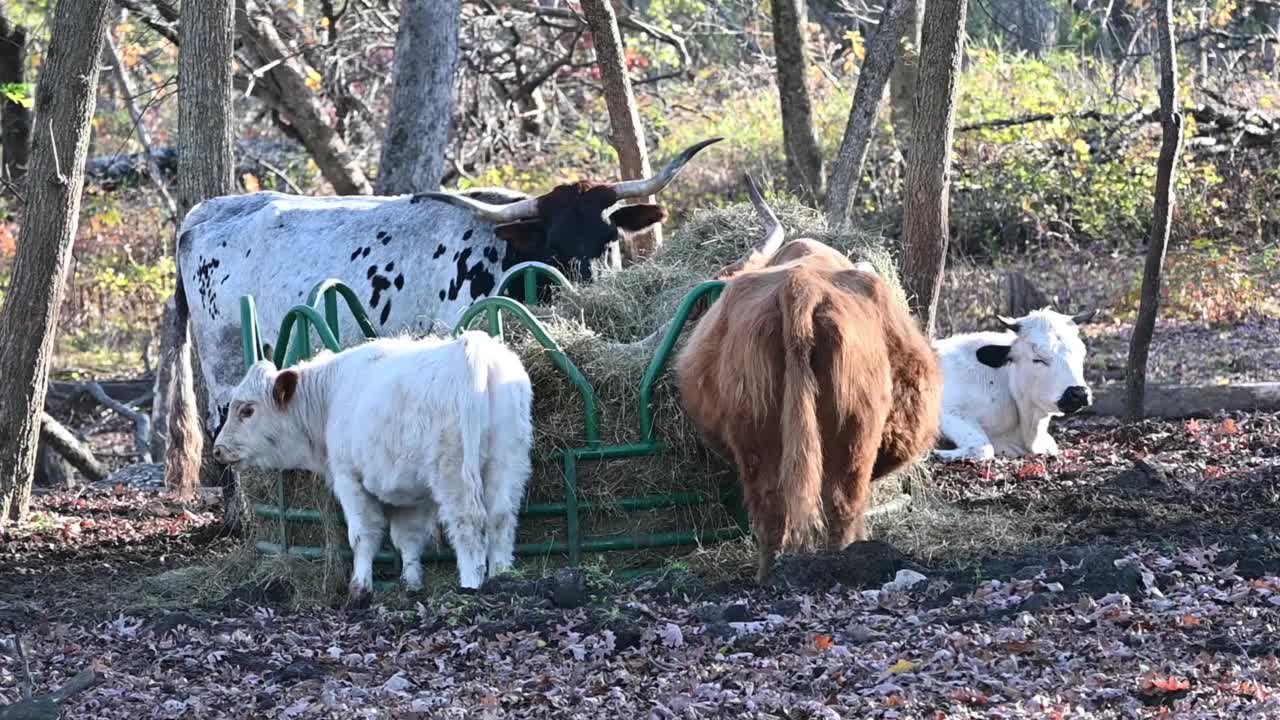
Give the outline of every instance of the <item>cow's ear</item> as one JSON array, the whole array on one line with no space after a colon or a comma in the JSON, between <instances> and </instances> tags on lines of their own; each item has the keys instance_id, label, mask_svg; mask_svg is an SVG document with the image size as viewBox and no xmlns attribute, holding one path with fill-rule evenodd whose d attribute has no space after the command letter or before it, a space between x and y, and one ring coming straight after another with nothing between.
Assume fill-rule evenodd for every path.
<instances>
[{"instance_id":1,"label":"cow's ear","mask_svg":"<svg viewBox=\"0 0 1280 720\"><path fill-rule=\"evenodd\" d=\"M278 409L285 410L295 395L299 379L298 373L293 370L285 370L277 374L272 389L272 397Z\"/></svg>"},{"instance_id":2,"label":"cow's ear","mask_svg":"<svg viewBox=\"0 0 1280 720\"><path fill-rule=\"evenodd\" d=\"M619 228L628 232L637 232L657 223L663 222L667 216L665 209L655 204L634 204L621 206L610 214L610 221Z\"/></svg>"},{"instance_id":3,"label":"cow's ear","mask_svg":"<svg viewBox=\"0 0 1280 720\"><path fill-rule=\"evenodd\" d=\"M1001 345L987 345L978 348L976 355L979 362L990 367L995 368L1003 367L1010 362L1009 355L1011 350L1011 346Z\"/></svg>"},{"instance_id":4,"label":"cow's ear","mask_svg":"<svg viewBox=\"0 0 1280 720\"><path fill-rule=\"evenodd\" d=\"M538 218L517 221L496 226L494 232L496 236L523 251L532 252L545 247L546 243L546 232L544 220Z\"/></svg>"}]
</instances>

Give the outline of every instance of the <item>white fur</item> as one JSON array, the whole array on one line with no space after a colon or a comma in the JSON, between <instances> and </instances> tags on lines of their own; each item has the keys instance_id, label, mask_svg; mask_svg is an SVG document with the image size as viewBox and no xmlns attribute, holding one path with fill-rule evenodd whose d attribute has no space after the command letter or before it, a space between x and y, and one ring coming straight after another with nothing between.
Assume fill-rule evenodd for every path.
<instances>
[{"instance_id":1,"label":"white fur","mask_svg":"<svg viewBox=\"0 0 1280 720\"><path fill-rule=\"evenodd\" d=\"M1029 453L1056 455L1059 447L1047 431L1051 417L1063 414L1056 404L1068 387L1084 387L1091 397L1083 372L1085 348L1071 316L1039 309L1018 320L1019 332L981 332L958 335L935 342L944 378L941 433L957 446L955 450L934 450L936 456L946 460L988 460L998 455L1016 457ZM1009 364L996 369L978 361L977 351L984 346L1010 346ZM1047 361L1047 366L1034 362L1037 358Z\"/></svg>"},{"instance_id":2,"label":"white fur","mask_svg":"<svg viewBox=\"0 0 1280 720\"><path fill-rule=\"evenodd\" d=\"M466 332L456 339L381 338L336 354L326 353L281 373L268 361L256 362L233 392L227 420L216 441L215 452L221 461L277 469L301 469L325 475L344 512L354 564L350 587L353 598L368 592L372 584L372 563L389 522L392 540L402 559L404 585L413 590L422 587L421 554L441 522L456 555L461 586L475 588L512 565L517 510L530 474L532 387L518 356L483 332ZM273 387L288 372L297 372L296 392L281 408L273 399Z\"/></svg>"}]
</instances>

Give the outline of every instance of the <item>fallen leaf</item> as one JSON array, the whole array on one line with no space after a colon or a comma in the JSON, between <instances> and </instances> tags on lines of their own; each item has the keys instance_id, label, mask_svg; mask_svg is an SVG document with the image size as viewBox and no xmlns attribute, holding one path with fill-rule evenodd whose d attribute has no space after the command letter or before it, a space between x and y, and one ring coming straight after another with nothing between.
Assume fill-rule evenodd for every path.
<instances>
[{"instance_id":1,"label":"fallen leaf","mask_svg":"<svg viewBox=\"0 0 1280 720\"><path fill-rule=\"evenodd\" d=\"M899 674L912 671L916 666L910 661L906 659L901 659L888 669L889 672L895 674Z\"/></svg>"},{"instance_id":2,"label":"fallen leaf","mask_svg":"<svg viewBox=\"0 0 1280 720\"><path fill-rule=\"evenodd\" d=\"M1188 680L1182 678L1170 677L1164 678L1148 678L1142 681L1142 686L1144 690L1155 690L1163 692L1172 693L1184 691L1190 689L1190 684Z\"/></svg>"},{"instance_id":3,"label":"fallen leaf","mask_svg":"<svg viewBox=\"0 0 1280 720\"><path fill-rule=\"evenodd\" d=\"M1187 422L1185 428L1188 433L1193 436L1198 435L1201 431L1201 423L1196 419L1192 419Z\"/></svg>"},{"instance_id":4,"label":"fallen leaf","mask_svg":"<svg viewBox=\"0 0 1280 720\"><path fill-rule=\"evenodd\" d=\"M1225 418L1220 427L1220 434L1225 435L1235 435L1240 433L1236 423L1233 418Z\"/></svg>"},{"instance_id":5,"label":"fallen leaf","mask_svg":"<svg viewBox=\"0 0 1280 720\"><path fill-rule=\"evenodd\" d=\"M1201 618L1192 614L1185 614L1178 619L1178 624L1182 626L1199 626L1202 622Z\"/></svg>"},{"instance_id":6,"label":"fallen leaf","mask_svg":"<svg viewBox=\"0 0 1280 720\"><path fill-rule=\"evenodd\" d=\"M1226 469L1220 466L1207 466L1202 473L1205 480L1214 480L1225 476L1229 473Z\"/></svg>"},{"instance_id":7,"label":"fallen leaf","mask_svg":"<svg viewBox=\"0 0 1280 720\"><path fill-rule=\"evenodd\" d=\"M1044 463L1035 461L1025 463L1020 466L1016 472L1016 476L1021 479L1025 479L1043 477L1047 475L1047 469Z\"/></svg>"},{"instance_id":8,"label":"fallen leaf","mask_svg":"<svg viewBox=\"0 0 1280 720\"><path fill-rule=\"evenodd\" d=\"M823 634L817 634L814 639L814 646L820 651L826 651L831 648L833 644L833 640L831 635Z\"/></svg>"}]
</instances>

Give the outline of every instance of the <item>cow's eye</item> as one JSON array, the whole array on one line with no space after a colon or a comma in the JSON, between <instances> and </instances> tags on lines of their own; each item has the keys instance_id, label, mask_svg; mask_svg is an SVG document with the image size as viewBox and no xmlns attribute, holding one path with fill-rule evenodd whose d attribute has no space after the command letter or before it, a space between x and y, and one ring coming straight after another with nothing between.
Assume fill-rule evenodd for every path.
<instances>
[{"instance_id":1,"label":"cow's eye","mask_svg":"<svg viewBox=\"0 0 1280 720\"><path fill-rule=\"evenodd\" d=\"M1033 359L1034 363L1047 366L1049 364L1047 360L1038 357Z\"/></svg>"},{"instance_id":2,"label":"cow's eye","mask_svg":"<svg viewBox=\"0 0 1280 720\"><path fill-rule=\"evenodd\" d=\"M245 405L240 408L238 414L240 419L244 420L249 418L253 416L254 411L254 407L251 405Z\"/></svg>"}]
</instances>

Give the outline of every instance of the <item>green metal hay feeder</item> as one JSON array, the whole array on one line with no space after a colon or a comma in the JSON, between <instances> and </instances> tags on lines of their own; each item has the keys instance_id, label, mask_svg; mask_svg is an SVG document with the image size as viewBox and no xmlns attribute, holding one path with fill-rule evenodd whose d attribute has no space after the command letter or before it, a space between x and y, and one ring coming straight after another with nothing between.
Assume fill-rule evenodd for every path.
<instances>
[{"instance_id":1,"label":"green metal hay feeder","mask_svg":"<svg viewBox=\"0 0 1280 720\"><path fill-rule=\"evenodd\" d=\"M607 445L599 437L597 398L592 384L524 305L502 294L519 278L527 305L536 303L537 276L542 274L561 286L571 287L557 270L541 263L526 263L509 273L494 296L480 300L468 308L453 331L455 337L483 317L489 334L504 339L504 313L528 330L578 392L583 402L583 446L555 451L554 456L561 464L565 490L561 503L524 503L519 520L564 516L564 540L517 544L515 553L522 556L566 555L571 566L580 564L582 554L711 544L741 537L748 533L747 517L736 482L714 494L695 492L623 497L608 503L579 502L578 471L582 463L659 455L668 449L656 436L652 405L653 390L693 309L700 300L715 301L725 285L720 281L707 281L692 289L683 299L668 330L647 367L640 385L638 441L629 444ZM311 356L310 328L314 328L324 346L335 352L340 351L338 297L342 297L366 339L379 337L351 289L335 279L319 282L309 294L306 303L292 307L283 320L272 357L277 368L288 367ZM581 514L595 511L631 512L719 504L726 506L736 525L705 531L690 529L648 534L583 537L580 530ZM276 502L255 504L253 511L258 517L279 522L279 542L259 540L255 548L262 554L318 559L325 556L326 548L290 543L290 525L322 523L319 510L291 508L283 476L276 480ZM253 296L241 298L243 348L247 367L263 357ZM395 563L396 551L384 548L374 559L379 563ZM453 560L451 550L426 552L425 560Z\"/></svg>"}]
</instances>

